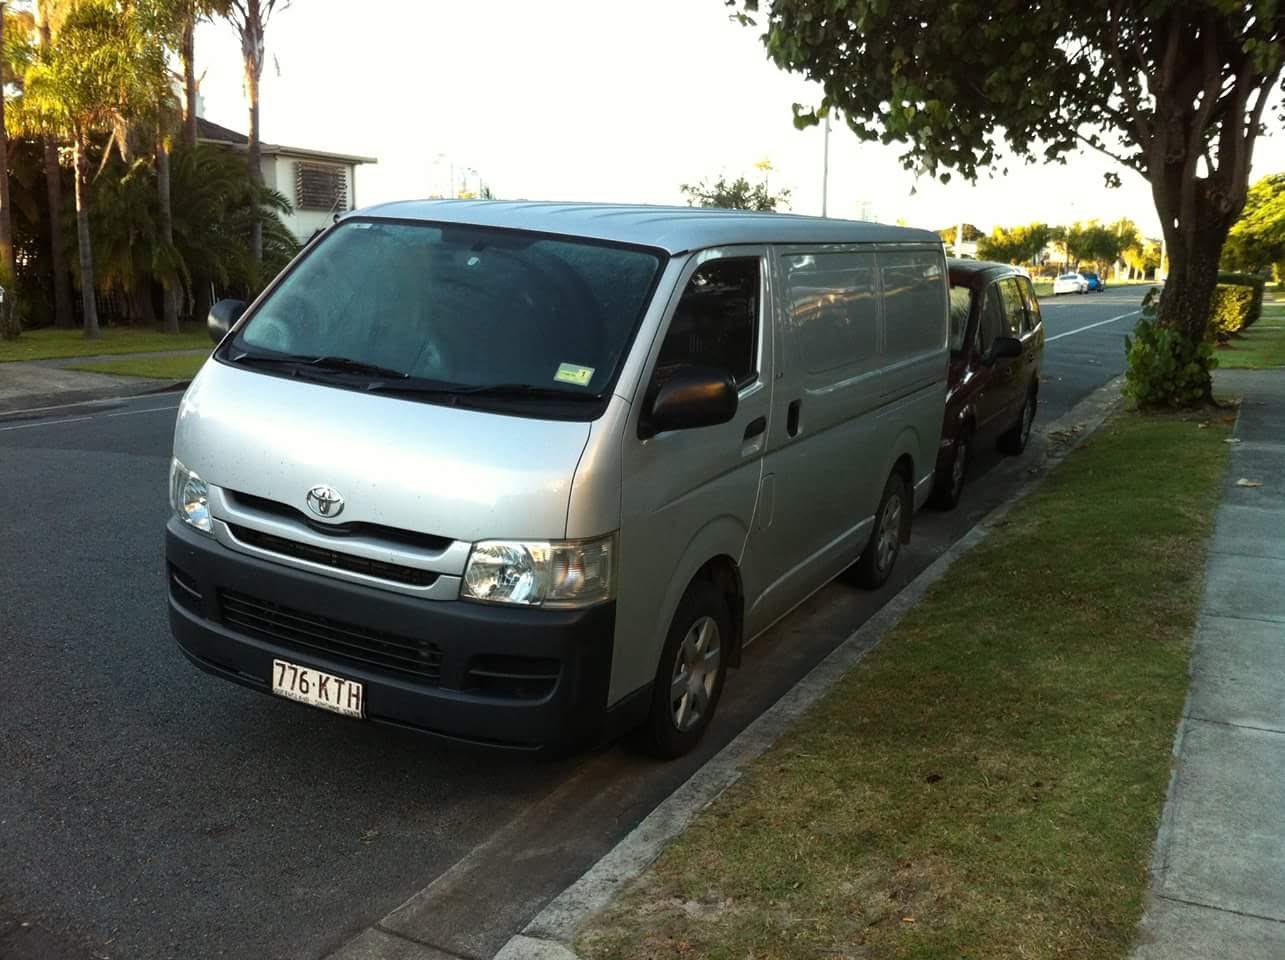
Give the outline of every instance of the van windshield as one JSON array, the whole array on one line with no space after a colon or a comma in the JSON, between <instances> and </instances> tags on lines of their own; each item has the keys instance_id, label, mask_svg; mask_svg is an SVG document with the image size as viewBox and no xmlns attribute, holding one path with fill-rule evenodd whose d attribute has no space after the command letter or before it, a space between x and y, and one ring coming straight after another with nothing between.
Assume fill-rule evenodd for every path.
<instances>
[{"instance_id":1,"label":"van windshield","mask_svg":"<svg viewBox=\"0 0 1285 960\"><path fill-rule=\"evenodd\" d=\"M227 359L281 363L295 374L324 376L342 386L384 377L407 384L431 384L435 392L480 395L487 390L506 391L506 396L565 396L571 400L601 395L612 381L646 307L661 264L661 256L652 250L467 225L425 224L353 220L342 223L319 242L258 307L236 336Z\"/></svg>"}]
</instances>

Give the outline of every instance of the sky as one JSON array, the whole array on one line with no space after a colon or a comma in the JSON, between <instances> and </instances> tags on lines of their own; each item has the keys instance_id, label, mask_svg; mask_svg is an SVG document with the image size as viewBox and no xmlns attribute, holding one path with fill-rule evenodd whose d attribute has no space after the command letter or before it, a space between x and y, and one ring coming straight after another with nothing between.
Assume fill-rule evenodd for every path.
<instances>
[{"instance_id":1,"label":"sky","mask_svg":"<svg viewBox=\"0 0 1285 960\"><path fill-rule=\"evenodd\" d=\"M436 0L296 0L270 20L261 97L261 135L265 142L376 157L379 163L357 170L357 205L449 193L452 171L456 189L483 180L502 198L684 204L679 185L720 175L762 178L754 164L770 160L769 189L789 188L792 213L821 213L823 132L793 128L791 103L816 104L820 88L768 61L756 30L732 22L723 0L551 0L495 0L485 5ZM829 215L937 228L968 221L987 231L997 225L1129 217L1151 236L1160 232L1148 185L1141 177L1094 153L1072 155L1066 164L1029 165L1010 157L1006 176L998 170L971 186L955 178L949 186L902 169L899 146L864 143L838 127L830 136ZM239 42L231 25L221 21L200 26L196 50L205 114L210 120L244 132L248 124ZM1256 144L1254 176L1285 169L1285 136L1279 133ZM1104 173L1120 169L1122 189L1104 188Z\"/></svg>"}]
</instances>

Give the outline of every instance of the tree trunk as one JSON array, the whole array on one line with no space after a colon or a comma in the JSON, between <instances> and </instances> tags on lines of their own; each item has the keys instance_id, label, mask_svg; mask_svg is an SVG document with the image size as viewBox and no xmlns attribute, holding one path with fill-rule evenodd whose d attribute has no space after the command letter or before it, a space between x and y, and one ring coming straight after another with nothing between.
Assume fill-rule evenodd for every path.
<instances>
[{"instance_id":1,"label":"tree trunk","mask_svg":"<svg viewBox=\"0 0 1285 960\"><path fill-rule=\"evenodd\" d=\"M166 135L161 130L156 149L157 183L159 198L159 225L161 241L167 249L167 255L173 243L169 150ZM163 288L163 325L166 332L178 334L179 330L177 288L173 270L167 267L160 277Z\"/></svg>"},{"instance_id":2,"label":"tree trunk","mask_svg":"<svg viewBox=\"0 0 1285 960\"><path fill-rule=\"evenodd\" d=\"M86 193L88 186L86 149L87 145L83 134L78 134L74 143L75 189L75 198L83 309L84 335L87 339L97 339L100 335L96 298L92 250L89 225L88 199Z\"/></svg>"},{"instance_id":3,"label":"tree trunk","mask_svg":"<svg viewBox=\"0 0 1285 960\"><path fill-rule=\"evenodd\" d=\"M62 176L56 140L50 138L44 138L44 166L48 200L50 248L53 278L55 327L69 329L75 326L68 268L66 260L62 213Z\"/></svg>"},{"instance_id":4,"label":"tree trunk","mask_svg":"<svg viewBox=\"0 0 1285 960\"><path fill-rule=\"evenodd\" d=\"M193 320L203 326L207 323L210 310L212 306L212 296L210 290L211 285L208 278L198 277L193 279Z\"/></svg>"},{"instance_id":5,"label":"tree trunk","mask_svg":"<svg viewBox=\"0 0 1285 960\"><path fill-rule=\"evenodd\" d=\"M50 136L43 139L44 155L44 169L50 222L49 229L54 301L54 322L56 327L66 329L74 328L73 307L63 232L62 180L57 141ZM51 30L47 15L48 0L39 0L35 5L41 53L47 53L52 42Z\"/></svg>"},{"instance_id":6,"label":"tree trunk","mask_svg":"<svg viewBox=\"0 0 1285 960\"><path fill-rule=\"evenodd\" d=\"M1181 331L1192 341L1198 342L1203 339L1207 331L1214 291L1217 281L1220 256L1226 231L1193 231L1194 236L1180 246L1175 246L1170 255L1170 267L1159 312L1159 319L1165 325Z\"/></svg>"},{"instance_id":7,"label":"tree trunk","mask_svg":"<svg viewBox=\"0 0 1285 960\"><path fill-rule=\"evenodd\" d=\"M261 147L259 133L259 78L260 64L247 65L247 93L249 97L249 130L248 159L251 177L256 184L264 184L261 165ZM261 268L263 249L262 222L256 217L252 227L251 243L253 260L256 271Z\"/></svg>"},{"instance_id":8,"label":"tree trunk","mask_svg":"<svg viewBox=\"0 0 1285 960\"><path fill-rule=\"evenodd\" d=\"M196 146L199 138L197 106L197 83L195 71L194 38L196 19L195 14L185 18L180 47L180 57L183 70L185 105L184 130L184 142L190 148Z\"/></svg>"},{"instance_id":9,"label":"tree trunk","mask_svg":"<svg viewBox=\"0 0 1285 960\"><path fill-rule=\"evenodd\" d=\"M5 288L3 302L0 302L0 336L7 340L17 339L20 332L16 307L17 303L17 284L16 263L13 249L8 164L8 143L5 125L5 92L0 88L0 285ZM3 49L4 41L3 23L5 2L0 0L0 49Z\"/></svg>"}]
</instances>

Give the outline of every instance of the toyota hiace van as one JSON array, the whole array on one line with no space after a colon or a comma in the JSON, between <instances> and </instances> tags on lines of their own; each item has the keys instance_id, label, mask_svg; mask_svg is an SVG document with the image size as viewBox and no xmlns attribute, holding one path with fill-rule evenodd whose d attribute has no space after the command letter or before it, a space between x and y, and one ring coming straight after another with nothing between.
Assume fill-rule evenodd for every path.
<instances>
[{"instance_id":1,"label":"toyota hiace van","mask_svg":"<svg viewBox=\"0 0 1285 960\"><path fill-rule=\"evenodd\" d=\"M886 581L933 481L942 424L947 366L947 273L941 240L929 231L807 217L714 210L541 203L436 201L389 204L348 215L316 238L251 306L221 300L210 315L217 347L181 400L174 440L166 550L171 624L181 649L198 667L229 680L339 714L492 746L558 750L629 730L659 757L690 750L709 724L741 648L840 573L872 588Z\"/></svg>"}]
</instances>

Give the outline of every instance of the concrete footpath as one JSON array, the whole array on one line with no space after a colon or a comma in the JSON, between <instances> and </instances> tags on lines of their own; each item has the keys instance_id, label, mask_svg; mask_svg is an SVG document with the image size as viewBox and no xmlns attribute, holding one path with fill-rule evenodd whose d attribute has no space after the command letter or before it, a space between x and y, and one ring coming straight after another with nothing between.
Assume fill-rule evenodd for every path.
<instances>
[{"instance_id":1,"label":"concrete footpath","mask_svg":"<svg viewBox=\"0 0 1285 960\"><path fill-rule=\"evenodd\" d=\"M1193 654L1189 696L1175 745L1176 762L1154 854L1151 891L1133 960L1280 960L1285 957L1285 371L1221 371L1216 378L1217 394L1244 396L1207 567L1207 578Z\"/></svg>"}]
</instances>

